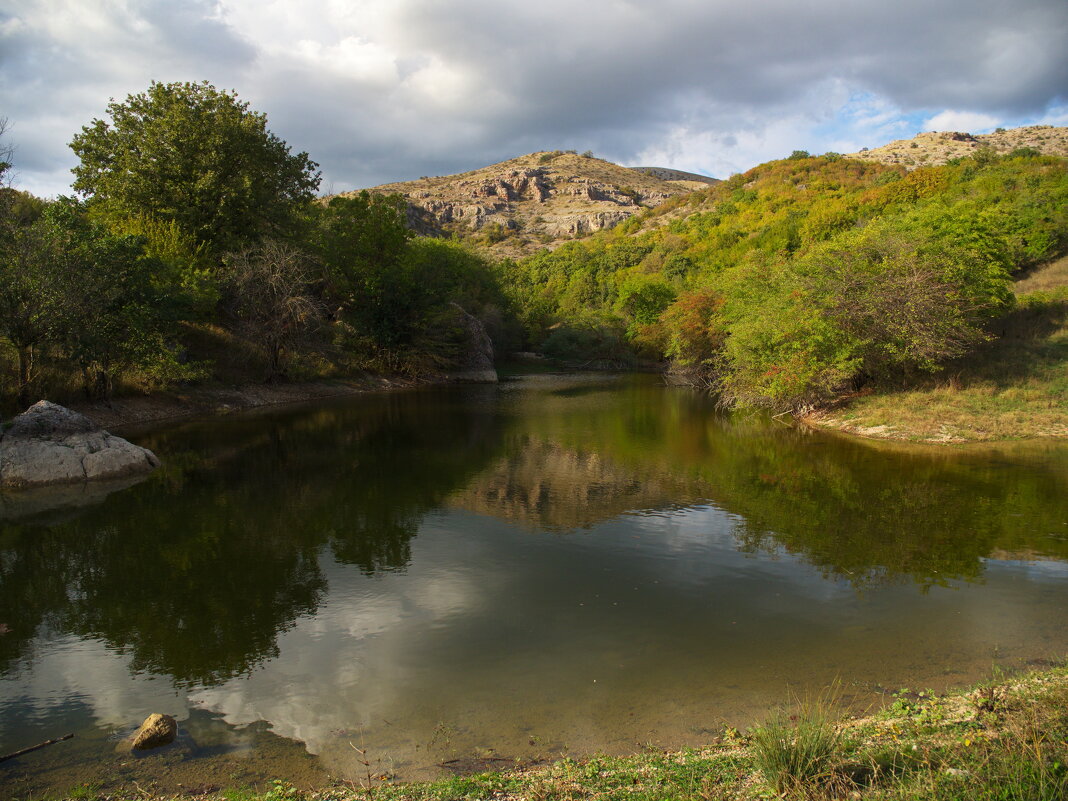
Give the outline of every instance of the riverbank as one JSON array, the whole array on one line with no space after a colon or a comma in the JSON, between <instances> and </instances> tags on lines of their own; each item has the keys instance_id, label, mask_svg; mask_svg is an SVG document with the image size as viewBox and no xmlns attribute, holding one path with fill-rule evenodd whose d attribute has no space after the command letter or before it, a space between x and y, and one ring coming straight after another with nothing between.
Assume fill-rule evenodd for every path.
<instances>
[{"instance_id":1,"label":"riverbank","mask_svg":"<svg viewBox=\"0 0 1068 801\"><path fill-rule=\"evenodd\" d=\"M742 733L728 728L704 748L669 751L650 749L628 756L561 760L549 764L521 765L509 770L462 775L427 783L391 785L379 766L369 766L366 779L305 792L279 780L267 791L197 787L178 795L158 795L143 787L117 793L88 786L73 789L65 798L86 801L174 801L196 797L209 801L444 801L454 799L495 799L499 801L539 801L587 799L628 799L632 801L802 798L844 798L880 801L915 799L1026 799L1058 801L1068 794L1068 666L1062 661L1035 672L1015 676L997 675L975 687L941 696L922 690L900 689L886 708L868 716L837 718L833 691L776 714L763 725Z\"/></svg>"},{"instance_id":2,"label":"riverbank","mask_svg":"<svg viewBox=\"0 0 1068 801\"><path fill-rule=\"evenodd\" d=\"M304 382L254 383L231 385L197 385L169 392L121 396L108 401L79 401L68 404L70 408L83 414L100 426L109 430L188 417L225 414L261 407L311 401L365 393L410 388L419 384L409 379L366 375L362 377L339 380Z\"/></svg>"}]
</instances>

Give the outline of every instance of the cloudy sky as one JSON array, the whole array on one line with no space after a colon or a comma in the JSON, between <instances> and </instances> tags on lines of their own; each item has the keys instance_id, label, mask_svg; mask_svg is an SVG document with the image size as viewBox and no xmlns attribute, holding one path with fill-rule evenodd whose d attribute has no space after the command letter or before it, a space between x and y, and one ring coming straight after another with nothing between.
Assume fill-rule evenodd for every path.
<instances>
[{"instance_id":1,"label":"cloudy sky","mask_svg":"<svg viewBox=\"0 0 1068 801\"><path fill-rule=\"evenodd\" d=\"M798 149L849 152L929 130L986 130L1036 123L1068 125L1068 3L1061 0L536 0L0 0L0 115L10 123L3 143L16 145L16 186L45 196L68 192L74 156L66 145L81 126L104 115L108 100L145 90L151 81L205 80L234 91L268 116L271 130L322 164L324 191L340 191L390 181L462 171L535 150L577 149L628 165L668 166L722 177Z\"/></svg>"}]
</instances>

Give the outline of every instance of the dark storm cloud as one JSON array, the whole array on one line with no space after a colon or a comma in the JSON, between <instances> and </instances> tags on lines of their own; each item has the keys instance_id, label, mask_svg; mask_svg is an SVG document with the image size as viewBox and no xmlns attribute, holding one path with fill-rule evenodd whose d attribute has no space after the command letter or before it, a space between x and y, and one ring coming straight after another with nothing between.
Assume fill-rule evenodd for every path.
<instances>
[{"instance_id":1,"label":"dark storm cloud","mask_svg":"<svg viewBox=\"0 0 1068 801\"><path fill-rule=\"evenodd\" d=\"M902 0L895 5L857 0L768 0L746 4L721 0L662 0L656 3L606 0L503 3L498 0L322 0L222 0L218 3L147 0L125 4L53 0L43 3L9 3L2 26L3 112L34 142L28 153L20 135L22 173L69 167L71 156L57 145L102 111L108 96L142 90L150 80L209 79L224 88L234 88L269 116L272 129L322 164L327 183L337 189L467 169L534 149L576 148L627 161L647 154L692 161L713 150L733 154L734 161L708 157L709 166L779 156L787 138L822 137L820 142L886 136L901 130L902 116L1007 120L1037 119L1065 100L1068 84L1068 4L1061 0Z\"/></svg>"}]
</instances>

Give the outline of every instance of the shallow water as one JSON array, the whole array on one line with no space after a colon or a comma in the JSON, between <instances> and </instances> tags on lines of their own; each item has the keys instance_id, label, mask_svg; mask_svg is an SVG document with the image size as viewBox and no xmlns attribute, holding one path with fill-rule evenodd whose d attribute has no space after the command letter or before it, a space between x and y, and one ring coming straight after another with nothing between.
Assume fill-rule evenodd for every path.
<instances>
[{"instance_id":1,"label":"shallow water","mask_svg":"<svg viewBox=\"0 0 1068 801\"><path fill-rule=\"evenodd\" d=\"M982 678L995 665L1017 667L1068 653L1068 447L1052 445L973 450L885 447L800 430L760 417L719 415L701 395L664 387L651 377L538 377L491 387L394 393L155 428L129 437L155 450L166 467L142 484L54 511L8 505L0 536L0 754L73 731L75 739L0 765L3 796L24 797L89 781L130 782L168 792L250 784L281 775L303 785L367 778L356 747L367 751L371 773L423 779L471 759L502 760L704 743L725 725L745 726L788 698L840 681L845 701L863 709L903 685L941 689ZM182 732L178 745L137 758L115 753L116 743L155 710L177 716Z\"/></svg>"}]
</instances>

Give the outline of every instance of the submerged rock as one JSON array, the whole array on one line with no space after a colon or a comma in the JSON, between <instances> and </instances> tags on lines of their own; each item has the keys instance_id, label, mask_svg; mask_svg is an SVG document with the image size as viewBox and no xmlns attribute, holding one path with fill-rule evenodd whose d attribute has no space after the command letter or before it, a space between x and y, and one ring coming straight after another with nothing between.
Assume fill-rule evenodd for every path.
<instances>
[{"instance_id":1,"label":"submerged rock","mask_svg":"<svg viewBox=\"0 0 1068 801\"><path fill-rule=\"evenodd\" d=\"M111 479L146 474L160 465L159 460L151 451L135 445L96 426L87 417L48 401L41 401L15 418L10 428L0 434L0 488L18 489L102 479Z\"/></svg>"},{"instance_id":2,"label":"submerged rock","mask_svg":"<svg viewBox=\"0 0 1068 801\"><path fill-rule=\"evenodd\" d=\"M0 522L21 522L32 521L44 525L53 525L78 516L87 508L101 503L110 495L133 486L144 480L145 475L136 475L113 479L106 479L68 484L57 484L10 490L0 489Z\"/></svg>"},{"instance_id":3,"label":"submerged rock","mask_svg":"<svg viewBox=\"0 0 1068 801\"><path fill-rule=\"evenodd\" d=\"M129 746L134 750L148 750L160 747L174 742L178 729L176 720L172 716L158 713L149 715L132 737Z\"/></svg>"}]
</instances>

